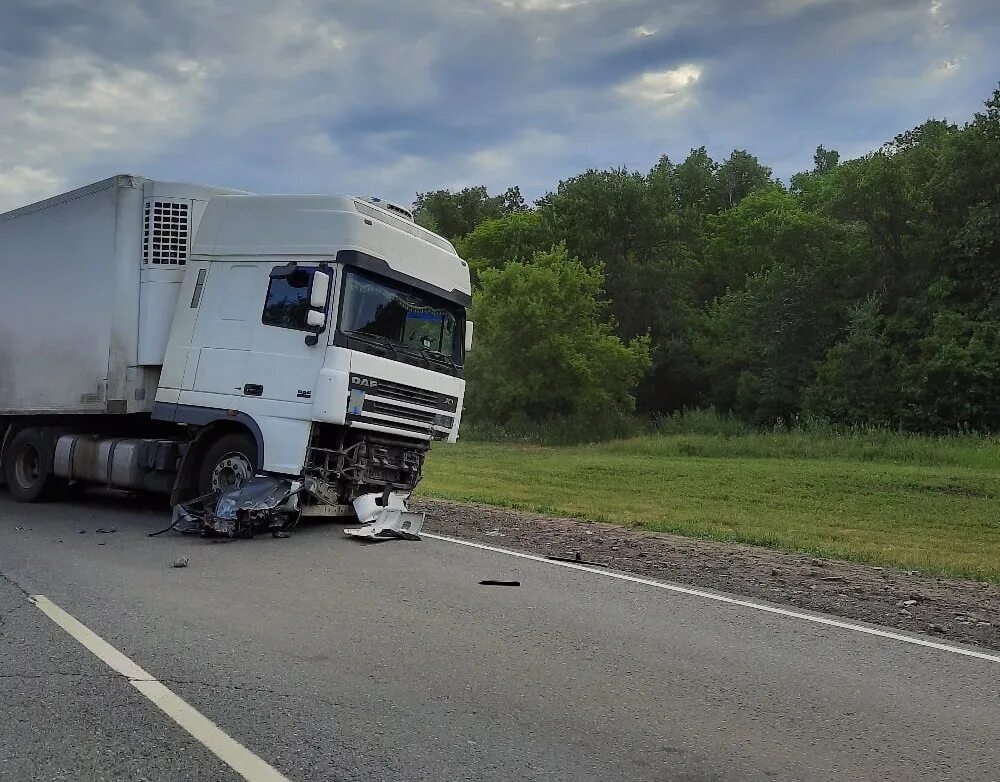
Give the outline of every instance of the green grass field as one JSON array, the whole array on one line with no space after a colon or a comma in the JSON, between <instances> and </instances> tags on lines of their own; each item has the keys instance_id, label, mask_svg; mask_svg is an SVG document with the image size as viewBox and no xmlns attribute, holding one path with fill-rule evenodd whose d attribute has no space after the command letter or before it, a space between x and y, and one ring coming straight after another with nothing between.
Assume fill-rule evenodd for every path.
<instances>
[{"instance_id":1,"label":"green grass field","mask_svg":"<svg viewBox=\"0 0 1000 782\"><path fill-rule=\"evenodd\" d=\"M1000 582L1000 440L967 436L935 438L880 432L857 432L838 435L788 431L738 434L661 434L590 445L551 447L505 443L467 442L453 446L436 445L429 456L421 495L469 501L632 526L718 540L741 542L927 572Z\"/></svg>"}]
</instances>

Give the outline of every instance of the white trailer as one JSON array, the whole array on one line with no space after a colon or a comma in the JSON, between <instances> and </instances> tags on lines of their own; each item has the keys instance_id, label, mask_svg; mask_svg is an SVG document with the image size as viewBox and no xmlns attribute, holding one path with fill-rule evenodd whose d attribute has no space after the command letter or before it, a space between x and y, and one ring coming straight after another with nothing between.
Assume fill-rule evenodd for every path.
<instances>
[{"instance_id":1,"label":"white trailer","mask_svg":"<svg viewBox=\"0 0 1000 782\"><path fill-rule=\"evenodd\" d=\"M238 486L258 473L297 478L308 486L314 513L373 492L406 496L417 483L431 440L456 441L465 389L462 367L471 341L469 268L446 240L414 224L407 209L376 199L320 195L262 195L120 175L0 216L0 478L18 501L40 500L75 482L171 492L173 502Z\"/></svg>"}]
</instances>

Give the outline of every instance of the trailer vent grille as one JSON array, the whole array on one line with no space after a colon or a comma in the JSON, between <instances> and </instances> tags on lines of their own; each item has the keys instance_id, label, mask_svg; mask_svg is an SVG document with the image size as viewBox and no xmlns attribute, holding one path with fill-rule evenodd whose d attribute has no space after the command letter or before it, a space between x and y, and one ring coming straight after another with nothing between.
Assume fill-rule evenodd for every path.
<instances>
[{"instance_id":1,"label":"trailer vent grille","mask_svg":"<svg viewBox=\"0 0 1000 782\"><path fill-rule=\"evenodd\" d=\"M190 204L182 202L151 200L145 202L143 234L143 264L170 265L185 265L188 256L190 239Z\"/></svg>"}]
</instances>

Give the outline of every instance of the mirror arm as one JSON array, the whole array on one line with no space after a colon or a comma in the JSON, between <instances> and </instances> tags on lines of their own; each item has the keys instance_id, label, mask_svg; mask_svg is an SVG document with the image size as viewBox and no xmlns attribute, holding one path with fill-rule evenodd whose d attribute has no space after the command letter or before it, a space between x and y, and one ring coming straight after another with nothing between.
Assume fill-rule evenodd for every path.
<instances>
[{"instance_id":1,"label":"mirror arm","mask_svg":"<svg viewBox=\"0 0 1000 782\"><path fill-rule=\"evenodd\" d=\"M275 279L286 278L292 275L297 269L297 263L294 261L290 261L289 263L282 267L271 271L269 275L270 279Z\"/></svg>"}]
</instances>

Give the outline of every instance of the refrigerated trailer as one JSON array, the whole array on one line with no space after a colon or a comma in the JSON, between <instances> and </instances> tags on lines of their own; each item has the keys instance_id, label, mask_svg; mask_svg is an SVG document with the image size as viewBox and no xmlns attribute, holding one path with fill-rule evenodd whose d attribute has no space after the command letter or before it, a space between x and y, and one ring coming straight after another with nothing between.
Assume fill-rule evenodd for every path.
<instances>
[{"instance_id":1,"label":"refrigerated trailer","mask_svg":"<svg viewBox=\"0 0 1000 782\"><path fill-rule=\"evenodd\" d=\"M415 224L409 210L381 199L326 195L264 195L121 175L0 215L0 475L15 499L30 502L53 496L74 485L97 484L115 488L170 493L172 503L236 488L259 474L292 477L307 486L307 513L345 507L364 494L407 496L418 483L431 442L457 440L465 389L463 367L473 330L465 315L471 300L469 268L448 241Z\"/></svg>"}]
</instances>

